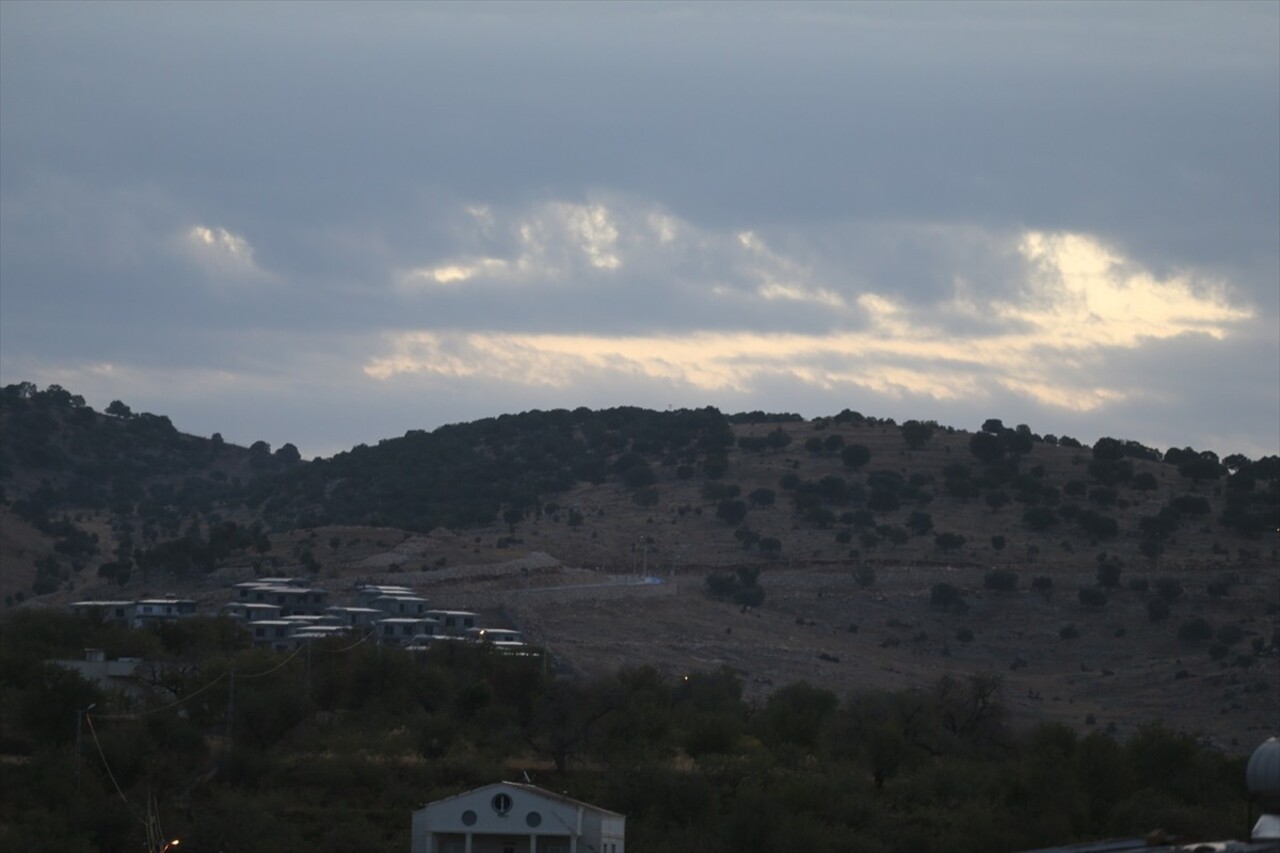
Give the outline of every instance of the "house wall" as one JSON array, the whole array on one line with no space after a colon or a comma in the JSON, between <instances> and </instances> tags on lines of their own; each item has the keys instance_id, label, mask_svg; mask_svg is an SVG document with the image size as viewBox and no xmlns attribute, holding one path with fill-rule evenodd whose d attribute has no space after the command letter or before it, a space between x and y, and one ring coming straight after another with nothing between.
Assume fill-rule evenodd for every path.
<instances>
[{"instance_id":1,"label":"house wall","mask_svg":"<svg viewBox=\"0 0 1280 853\"><path fill-rule=\"evenodd\" d=\"M544 797L519 786L493 785L430 804L412 814L411 853L446 853L459 839L465 843L457 851L463 853L467 836L471 838L470 853L562 853L614 853L611 848L603 847L602 831L609 833L609 844L617 844L617 853L623 853L622 836L625 818L554 797ZM502 814L494 808L494 796L509 796L512 807ZM536 819L530 819L530 813L536 813Z\"/></svg>"}]
</instances>

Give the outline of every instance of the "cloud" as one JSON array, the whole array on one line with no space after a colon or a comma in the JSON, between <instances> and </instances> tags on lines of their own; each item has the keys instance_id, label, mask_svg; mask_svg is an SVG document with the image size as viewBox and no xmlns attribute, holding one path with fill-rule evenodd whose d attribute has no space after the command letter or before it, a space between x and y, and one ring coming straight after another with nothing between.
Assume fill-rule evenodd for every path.
<instances>
[{"instance_id":1,"label":"cloud","mask_svg":"<svg viewBox=\"0 0 1280 853\"><path fill-rule=\"evenodd\" d=\"M195 260L204 271L222 281L263 281L270 278L255 262L253 247L246 238L225 228L202 225L194 225L182 235L181 244L188 256Z\"/></svg>"},{"instance_id":2,"label":"cloud","mask_svg":"<svg viewBox=\"0 0 1280 853\"><path fill-rule=\"evenodd\" d=\"M320 447L378 438L385 423L424 426L556 400L569 406L668 400L823 413L846 407L960 423L980 408L984 417L1050 418L1074 432L1139 434L1144 410L1187 436L1250 433L1274 448L1280 395L1280 260L1274 236L1280 228L1280 63L1277 4L1047 5L796 4L735 8L693 4L592 6L394 5L369 14L335 3L307 10L198 3L157 12L147 4L9 4L0 33L0 370L17 381L29 365L110 364L169 385L174 367L269 376L280 402ZM275 406L245 407L249 380L209 388L208 417L275 418ZM304 399L290 390L327 381L378 416L361 425L318 390ZM244 328L262 332L252 366L242 362ZM84 372L86 397L107 378Z\"/></svg>"},{"instance_id":3,"label":"cloud","mask_svg":"<svg viewBox=\"0 0 1280 853\"><path fill-rule=\"evenodd\" d=\"M829 390L859 388L892 398L918 396L943 401L990 394L996 387L1051 408L1084 412L1143 396L1141 383L1114 384L1102 368L1111 352L1191 335L1222 341L1253 312L1228 303L1225 287L1184 274L1161 280L1089 235L1026 232L1016 244L1027 274L1018 298L982 300L957 274L956 297L929 306L912 306L883 293L865 292L855 297L856 308L866 317L866 327L819 333L795 333L782 330L697 331L675 335L534 334L421 330L386 335L385 353L367 360L363 372L380 381L407 374L492 378L527 386L564 387L591 377L623 381L637 376L704 391L749 391L764 377L787 376L799 383ZM748 232L736 235L736 243L745 252L744 277L761 281L755 293L762 298L799 298L825 308L843 306L845 301L812 282L804 266L767 249L760 237ZM953 335L945 326L949 313L986 313L1001 321L991 328L964 336ZM682 235L695 230L681 222Z\"/></svg>"}]
</instances>

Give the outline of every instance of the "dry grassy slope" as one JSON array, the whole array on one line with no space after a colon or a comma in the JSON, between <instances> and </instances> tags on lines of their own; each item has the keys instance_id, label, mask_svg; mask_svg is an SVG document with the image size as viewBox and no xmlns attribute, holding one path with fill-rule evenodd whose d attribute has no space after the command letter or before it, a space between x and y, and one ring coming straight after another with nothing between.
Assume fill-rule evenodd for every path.
<instances>
[{"instance_id":1,"label":"dry grassy slope","mask_svg":"<svg viewBox=\"0 0 1280 853\"><path fill-rule=\"evenodd\" d=\"M794 441L782 451L730 454L730 470L721 482L738 484L744 496L757 488L775 489L779 502L772 509L751 509L746 524L785 543L776 559L744 550L702 495L703 479L677 480L673 468L658 467L659 504L644 509L619 484L583 485L556 500L563 509L507 526L417 535L387 528L329 527L273 535L274 573L297 574L299 550L309 548L320 562L319 580L341 599L355 580L408 583L422 590L438 606L478 607L488 620L511 619L579 672L605 672L622 665L651 664L673 673L728 665L741 673L749 695L758 700L773 688L802 678L837 691L929 685L945 673L997 672L1005 679L1007 700L1017 721L1060 720L1084 729L1114 725L1120 733L1152 720L1207 733L1225 749L1244 749L1271 732L1280 716L1280 664L1273 649L1246 667L1233 665L1255 636L1270 640L1280 604L1275 542L1239 540L1215 523L1219 503L1208 486L1198 491L1216 504L1213 516L1184 526L1156 566L1137 553L1136 522L1170 497L1195 490L1169 466L1136 462L1160 478L1161 489L1148 496L1121 490L1135 505L1103 510L1120 521L1122 535L1109 543L1090 543L1068 524L1042 536L1025 529L1018 503L993 514L979 498L962 504L940 494L928 506L937 530L962 533L969 543L956 553L942 554L929 534L897 547L884 543L860 557L878 569L875 585L862 589L852 579L851 546L835 543L835 530L799 524L779 480L789 470L810 481L832 473L857 482L874 470L935 474L952 461L978 468L968 450L969 432L937 433L924 449L907 451L896 427L838 425L816 432L813 424L785 424ZM1125 558L1122 584L1135 577L1176 576L1189 591L1167 622L1152 624L1146 617L1146 595L1121 589L1099 613L1079 606L1076 591L1095 582L1095 556L1102 549ZM76 590L42 598L49 605L93 595L128 596L171 591L192 595L211 608L225 601L229 584L253 576L249 566L232 566L192 583L160 574L122 588L98 587L87 568ZM760 565L766 605L748 612L705 596L704 574L742 564ZM1200 614L1216 626L1237 623L1248 633L1224 661L1211 661L1205 646L1177 642L1177 625ZM1048 483L1085 479L1090 450L1036 445L1022 466L1044 465ZM813 456L802 448L805 437L834 433L872 449L872 462L860 473L844 470L837 456ZM604 582L645 565L667 581L662 588L582 590L557 596L537 589ZM6 581L15 549L39 547L39 535L6 514L2 542ZM963 615L938 611L927 603L930 586L944 580L963 589L971 609ZM1010 594L982 590L982 573L991 566L1011 566L1022 575L1022 590ZM1204 590L1208 579L1229 573L1240 578L1228 599L1212 599ZM1051 575L1056 589L1050 602L1026 589L1032 576ZM738 435L765 435L773 425L736 426ZM913 505L877 519L902 526ZM566 523L570 508L582 512L586 522L576 529ZM1057 631L1071 622L1081 637L1062 641ZM995 533L1009 540L1002 553L989 548ZM975 632L972 643L956 639L961 627ZM535 551L555 557L516 562ZM1028 545L1040 549L1033 563L1028 561ZM1240 548L1259 555L1241 562Z\"/></svg>"},{"instance_id":2,"label":"dry grassy slope","mask_svg":"<svg viewBox=\"0 0 1280 853\"><path fill-rule=\"evenodd\" d=\"M1215 522L1222 505L1210 486L1196 487L1172 466L1135 460L1136 471L1151 470L1161 485L1155 492L1143 493L1120 488L1120 496L1132 502L1128 508L1099 508L1119 522L1121 534L1114 540L1092 543L1072 524L1063 523L1044 534L1034 533L1020 521L1025 507L1015 501L994 514L979 497L962 503L943 494L941 470L956 462L976 470L980 467L967 448L971 432L937 433L929 443L915 452L907 449L896 427L831 425L819 432L811 422L784 425L794 442L783 450L758 453L730 452L730 469L720 482L738 484L744 497L757 488L771 488L778 494L775 507L750 510L745 524L763 536L776 536L784 545L776 560L793 565L810 560L848 562L852 548L871 562L933 562L1028 567L1028 545L1038 549L1032 560L1044 569L1090 565L1100 551L1119 555L1131 566L1148 563L1139 553L1138 518L1155 513L1166 499L1185 493L1202 494L1214 504L1214 512L1206 518L1186 520L1161 560L1167 564L1238 568L1240 548L1259 553L1262 562L1274 558L1275 542L1244 540ZM554 517L529 518L509 531L526 546L550 551L575 564L630 568L642 537L649 537L648 560L659 565L714 565L761 561L759 552L745 552L733 536L734 528L715 518L715 502L702 498L703 479L677 480L673 468L658 468L660 499L656 506L642 509L619 484L582 485L557 501L565 509ZM935 531L897 547L885 541L869 551L855 540L845 546L834 541L839 525L823 530L799 521L779 480L789 471L810 482L831 474L856 483L877 470L895 471L907 479L915 474L934 475L934 499L926 505L904 504L898 511L877 516L877 523L903 526L910 513L918 509L932 515ZM1087 480L1091 450L1037 444L1022 462L1022 470L1043 465L1047 483L1061 487L1070 480ZM847 444L861 444L871 449L872 461L858 473L844 468L836 454L812 455L802 448L806 437L839 434ZM963 548L945 555L935 546L933 533L955 531L969 540ZM765 435L774 425L736 426L737 435ZM585 523L576 529L563 524L571 507L583 512ZM1005 535L1006 547L997 553L990 545L992 535ZM500 525L484 533L495 538L508 531ZM1214 543L1228 550L1227 554L1213 554Z\"/></svg>"},{"instance_id":3,"label":"dry grassy slope","mask_svg":"<svg viewBox=\"0 0 1280 853\"><path fill-rule=\"evenodd\" d=\"M924 449L908 451L895 427L831 426L819 433L809 424L787 424L794 442L782 451L734 453L724 482L740 484L743 496L760 487L778 492L777 507L751 510L745 523L763 536L777 536L785 545L775 560L744 550L701 493L703 480L675 481L672 470L661 470L659 505L642 509L617 485L582 486L559 502L585 514L579 529L545 516L484 533L487 540L505 533L573 564L626 573L644 564L678 586L679 594L557 603L534 595L511 607L512 615L528 630L585 671L601 672L626 664L653 664L669 671L729 665L743 674L749 692L758 698L773 687L803 678L843 693L860 688L928 685L943 673L997 672L1005 678L1010 705L1020 721L1059 720L1081 727L1114 725L1121 733L1149 720L1206 732L1225 748L1245 748L1272 732L1280 715L1280 681L1274 649L1247 668L1211 661L1205 644L1189 645L1176 641L1177 626L1201 614L1215 626L1237 623L1248 633L1225 660L1232 664L1254 636L1270 641L1280 601L1275 542L1241 539L1215 523L1220 504L1209 486L1197 488L1167 465L1136 461L1135 468L1154 472L1161 488L1147 495L1120 489L1133 505L1101 509L1118 520L1122 533L1114 540L1093 544L1071 524L1037 535L1020 522L1023 507L1015 502L995 514L978 498L963 504L941 495L925 507L906 506L877 520L900 526L917 507L933 515L936 531L966 535L967 546L947 555L938 550L931 534L896 547L884 542L859 558L877 567L878 581L866 590L852 580L851 545L837 544L832 530L798 523L779 481L789 470L810 481L832 473L857 481L873 470L936 474L955 461L978 468L968 449L969 432L938 433ZM1174 576L1189 590L1169 620L1153 625L1146 616L1146 593L1117 590L1099 613L1080 606L1077 590L1096 583L1096 555L1105 550L1126 562L1121 580ZM1215 505L1211 517L1186 522L1157 563L1140 556L1136 522L1170 498L1185 493L1203 494ZM704 574L741 564L762 565L766 606L749 612L705 597ZM1087 478L1090 450L1036 445L1022 466L1044 465L1048 483ZM873 459L860 474L842 470L838 458L811 455L802 448L805 437L835 433L871 449ZM929 589L943 580L963 588L972 609L961 617L928 606ZM1022 575L1022 591L998 594L983 589L983 572L992 567L1012 567ZM1205 593L1208 579L1234 573L1241 580L1227 599L1215 600ZM1027 590L1031 578L1043 574L1053 578L1057 590L1049 602ZM1063 641L1057 631L1068 623L1078 626L1080 639ZM737 427L738 435L763 435L772 425ZM967 626L977 635L971 643L958 642L955 632ZM1006 535L1007 547L998 553L989 546L994 534Z\"/></svg>"}]
</instances>

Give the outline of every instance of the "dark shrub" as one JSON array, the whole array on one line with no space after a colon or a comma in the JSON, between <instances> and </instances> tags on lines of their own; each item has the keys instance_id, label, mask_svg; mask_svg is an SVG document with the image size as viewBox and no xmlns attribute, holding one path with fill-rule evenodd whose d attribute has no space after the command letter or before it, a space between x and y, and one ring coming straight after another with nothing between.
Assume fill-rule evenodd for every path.
<instances>
[{"instance_id":1,"label":"dark shrub","mask_svg":"<svg viewBox=\"0 0 1280 853\"><path fill-rule=\"evenodd\" d=\"M1167 618L1170 614L1170 607L1167 601L1161 598L1152 598L1147 603L1147 611L1148 617L1151 622L1158 622Z\"/></svg>"},{"instance_id":2,"label":"dark shrub","mask_svg":"<svg viewBox=\"0 0 1280 853\"><path fill-rule=\"evenodd\" d=\"M1059 629L1059 637L1063 640L1069 640L1079 638L1079 629L1073 624L1069 624Z\"/></svg>"},{"instance_id":3,"label":"dark shrub","mask_svg":"<svg viewBox=\"0 0 1280 853\"><path fill-rule=\"evenodd\" d=\"M955 587L948 583L943 582L934 585L931 589L930 603L934 606L939 607L948 607L961 601L962 597L959 590Z\"/></svg>"},{"instance_id":4,"label":"dark shrub","mask_svg":"<svg viewBox=\"0 0 1280 853\"><path fill-rule=\"evenodd\" d=\"M1100 608L1106 605L1108 598L1106 594L1100 589L1096 588L1084 588L1079 591L1078 598L1082 605L1092 608Z\"/></svg>"},{"instance_id":5,"label":"dark shrub","mask_svg":"<svg viewBox=\"0 0 1280 853\"><path fill-rule=\"evenodd\" d=\"M988 571L984 577L984 588L1001 591L1013 591L1017 589L1019 578L1016 572L1004 569Z\"/></svg>"},{"instance_id":6,"label":"dark shrub","mask_svg":"<svg viewBox=\"0 0 1280 853\"><path fill-rule=\"evenodd\" d=\"M1185 642L1199 642L1207 640L1213 637L1213 629L1207 620L1198 617L1182 624L1179 628L1177 634L1178 639Z\"/></svg>"},{"instance_id":7,"label":"dark shrub","mask_svg":"<svg viewBox=\"0 0 1280 853\"><path fill-rule=\"evenodd\" d=\"M1229 624L1221 626L1217 633L1217 639L1228 646L1233 645L1241 641L1244 637L1244 631L1239 625L1233 624Z\"/></svg>"},{"instance_id":8,"label":"dark shrub","mask_svg":"<svg viewBox=\"0 0 1280 853\"><path fill-rule=\"evenodd\" d=\"M1183 588L1179 581L1169 578L1162 578L1156 581L1156 592L1166 601L1171 603L1181 597L1183 593Z\"/></svg>"}]
</instances>

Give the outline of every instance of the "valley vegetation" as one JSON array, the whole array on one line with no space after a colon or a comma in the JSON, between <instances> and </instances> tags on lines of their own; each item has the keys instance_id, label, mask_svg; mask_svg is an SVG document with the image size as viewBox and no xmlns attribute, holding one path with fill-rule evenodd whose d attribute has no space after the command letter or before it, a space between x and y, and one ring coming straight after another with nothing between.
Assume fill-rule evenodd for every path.
<instances>
[{"instance_id":1,"label":"valley vegetation","mask_svg":"<svg viewBox=\"0 0 1280 853\"><path fill-rule=\"evenodd\" d=\"M247 648L243 634L228 619L200 618L138 631L62 613L25 611L4 622L0 636L0 849L93 851L136 849L149 813L188 851L400 851L408 848L409 814L423 803L502 778L538 784L627 814L628 844L636 851L994 851L1161 829L1190 837L1229 837L1241 828L1243 759L1223 756L1195 737L1151 725L1120 743L1103 730L1082 735L1059 723L1019 730L1009 725L999 676L978 673L904 691L856 690L843 696L800 682L781 687L761 703L744 702L740 679L730 670L696 671L672 679L651 668L624 667L611 676L584 680L553 677L538 656L517 657L456 643L419 655L350 640L327 640L288 656ZM106 692L48 660L78 657L85 646L145 659L146 694ZM79 752L76 741L77 713L86 708Z\"/></svg>"}]
</instances>

